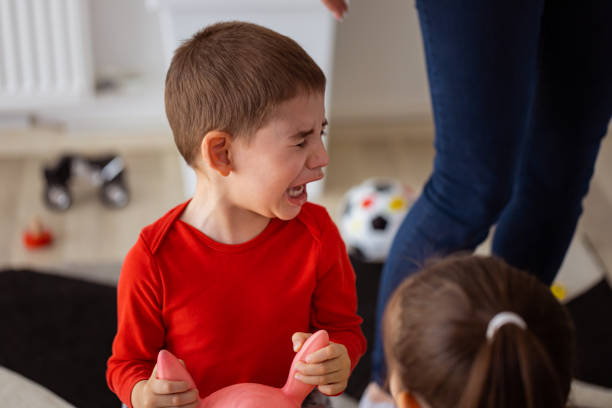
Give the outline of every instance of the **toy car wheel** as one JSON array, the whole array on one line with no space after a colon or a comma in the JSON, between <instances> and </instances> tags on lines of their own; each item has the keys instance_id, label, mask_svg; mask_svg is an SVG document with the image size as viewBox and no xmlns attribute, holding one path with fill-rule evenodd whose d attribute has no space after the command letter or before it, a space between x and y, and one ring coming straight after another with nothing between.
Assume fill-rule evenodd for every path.
<instances>
[{"instance_id":1,"label":"toy car wheel","mask_svg":"<svg viewBox=\"0 0 612 408\"><path fill-rule=\"evenodd\" d=\"M125 186L119 181L114 181L103 185L101 192L101 197L104 204L112 208L120 208L124 207L128 204L129 200L129 195L127 190Z\"/></svg>"},{"instance_id":2,"label":"toy car wheel","mask_svg":"<svg viewBox=\"0 0 612 408\"><path fill-rule=\"evenodd\" d=\"M58 211L65 211L70 208L72 202L72 198L70 193L67 187L63 185L50 185L45 188L44 199L45 203L50 209Z\"/></svg>"}]
</instances>

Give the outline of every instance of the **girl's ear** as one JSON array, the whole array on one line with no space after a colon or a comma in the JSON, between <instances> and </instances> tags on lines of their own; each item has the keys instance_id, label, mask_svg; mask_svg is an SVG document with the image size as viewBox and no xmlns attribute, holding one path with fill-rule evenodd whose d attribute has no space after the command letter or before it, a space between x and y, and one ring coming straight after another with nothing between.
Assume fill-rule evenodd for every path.
<instances>
[{"instance_id":1,"label":"girl's ear","mask_svg":"<svg viewBox=\"0 0 612 408\"><path fill-rule=\"evenodd\" d=\"M232 164L229 150L232 140L232 139L229 133L215 130L208 132L203 139L200 148L202 157L209 167L216 171L223 176L228 176L230 173Z\"/></svg>"},{"instance_id":2,"label":"girl's ear","mask_svg":"<svg viewBox=\"0 0 612 408\"><path fill-rule=\"evenodd\" d=\"M421 408L421 407L414 395L408 391L402 391L395 397L396 403L398 408Z\"/></svg>"}]
</instances>

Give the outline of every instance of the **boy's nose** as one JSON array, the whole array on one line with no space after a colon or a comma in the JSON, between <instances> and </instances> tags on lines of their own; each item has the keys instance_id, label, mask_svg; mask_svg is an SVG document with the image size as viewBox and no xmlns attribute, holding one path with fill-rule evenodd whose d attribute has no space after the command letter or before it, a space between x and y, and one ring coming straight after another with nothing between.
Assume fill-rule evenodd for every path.
<instances>
[{"instance_id":1,"label":"boy's nose","mask_svg":"<svg viewBox=\"0 0 612 408\"><path fill-rule=\"evenodd\" d=\"M312 152L306 163L307 167L311 169L318 168L326 167L329 163L329 157L326 149L322 140L317 143L317 145Z\"/></svg>"}]
</instances>

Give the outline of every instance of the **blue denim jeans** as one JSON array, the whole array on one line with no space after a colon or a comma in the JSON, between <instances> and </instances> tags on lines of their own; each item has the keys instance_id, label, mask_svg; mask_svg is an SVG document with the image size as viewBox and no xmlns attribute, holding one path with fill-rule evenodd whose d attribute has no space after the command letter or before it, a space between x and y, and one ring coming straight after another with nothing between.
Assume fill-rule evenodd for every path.
<instances>
[{"instance_id":1,"label":"blue denim jeans","mask_svg":"<svg viewBox=\"0 0 612 408\"><path fill-rule=\"evenodd\" d=\"M416 271L427 258L443 256L458 251L471 251L486 238L492 226L496 224L492 251L513 265L529 271L548 284L552 282L562 262L582 210L582 201L587 192L601 140L605 134L612 110L612 2L608 0L516 0L504 2L487 0L416 0L423 37L435 124L435 157L433 171L420 197L410 210L398 232L383 270L378 300L376 333L373 354L373 380L382 385L386 376L380 332L381 317L388 298L402 280Z\"/></svg>"}]
</instances>

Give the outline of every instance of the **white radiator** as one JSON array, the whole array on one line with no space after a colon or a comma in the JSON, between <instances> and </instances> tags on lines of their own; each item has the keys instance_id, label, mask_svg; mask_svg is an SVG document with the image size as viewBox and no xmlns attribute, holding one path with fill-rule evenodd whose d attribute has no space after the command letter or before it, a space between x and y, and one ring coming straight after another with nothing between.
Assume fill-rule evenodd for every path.
<instances>
[{"instance_id":1,"label":"white radiator","mask_svg":"<svg viewBox=\"0 0 612 408\"><path fill-rule=\"evenodd\" d=\"M93 94L93 80L91 60L91 42L89 28L88 0L0 0L0 111L24 110L75 103Z\"/></svg>"}]
</instances>

